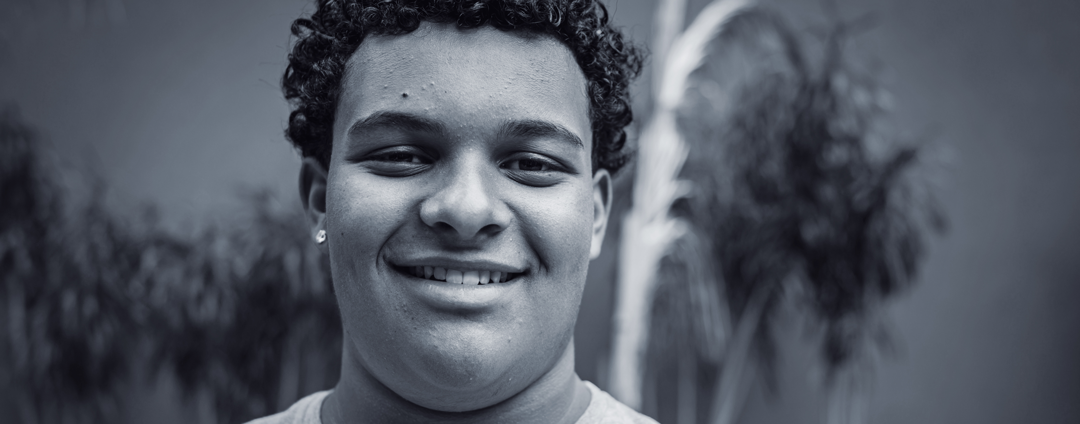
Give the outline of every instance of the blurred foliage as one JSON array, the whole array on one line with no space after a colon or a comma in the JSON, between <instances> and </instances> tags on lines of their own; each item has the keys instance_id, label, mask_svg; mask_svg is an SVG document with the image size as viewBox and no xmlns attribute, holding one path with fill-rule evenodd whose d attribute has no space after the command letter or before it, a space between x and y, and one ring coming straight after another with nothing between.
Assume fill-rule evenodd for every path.
<instances>
[{"instance_id":1,"label":"blurred foliage","mask_svg":"<svg viewBox=\"0 0 1080 424\"><path fill-rule=\"evenodd\" d=\"M209 226L193 234L179 235L164 229L151 209L135 220L117 215L103 205L104 185L92 183L91 194L84 203L57 182L58 171L41 159L42 146L37 134L9 107L0 117L0 299L4 325L0 339L0 377L16 396L20 423L117 422L122 417L125 390L150 385L162 373L171 373L192 406L217 422L239 422L281 410L306 393L332 387L339 373L341 328L326 261L309 237L300 210L279 208L265 191L247 195L249 215L221 227Z\"/></svg>"},{"instance_id":2,"label":"blurred foliage","mask_svg":"<svg viewBox=\"0 0 1080 424\"><path fill-rule=\"evenodd\" d=\"M693 193L674 207L694 228L695 239L680 242L693 248L676 248L669 254L653 304L653 329L648 351L651 384L656 387L673 386L676 373L668 372L689 360L715 380L695 384L695 392L712 393L714 409L723 397L740 395L720 393L724 374L736 368L754 367L769 387L775 387L775 363L778 354L773 322L783 307L800 311L819 335L824 384L831 387L837 375L863 359L875 347L888 348L889 340L880 316L884 302L913 284L929 233L944 231L945 221L918 166L925 164L925 145L897 139L880 125L888 110L888 96L873 73L860 68L844 51L845 42L864 21L834 23L822 38L796 33L776 13L760 8L741 14L718 38L681 107L679 125L691 148L681 177L695 184ZM656 413L661 420L677 416L679 422L699 422L709 408L694 406L694 411L671 412L685 394L654 388ZM736 359L743 329L751 354L748 364ZM701 285L713 285L718 302L695 300L698 296L714 296ZM694 304L708 304L717 311L703 311ZM741 384L743 398L753 385ZM704 317L722 317L707 324Z\"/></svg>"},{"instance_id":3,"label":"blurred foliage","mask_svg":"<svg viewBox=\"0 0 1080 424\"><path fill-rule=\"evenodd\" d=\"M116 277L132 272L132 260L138 257L138 249L121 236L122 228L105 217L95 204L80 209L81 225L67 225L55 182L49 179L41 164L35 132L19 120L11 109L3 111L0 123L0 200L4 204L0 227L0 276L5 322L3 345L3 377L15 384L22 422L101 422L116 416L118 386L129 373L127 358L135 343L128 330L136 324L135 310L128 307L127 285Z\"/></svg>"}]
</instances>

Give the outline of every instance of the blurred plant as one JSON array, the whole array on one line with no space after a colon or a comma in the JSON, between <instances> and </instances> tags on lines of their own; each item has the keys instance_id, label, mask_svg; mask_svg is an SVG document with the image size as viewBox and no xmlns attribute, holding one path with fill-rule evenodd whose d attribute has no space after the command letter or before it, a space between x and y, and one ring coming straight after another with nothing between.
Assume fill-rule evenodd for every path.
<instances>
[{"instance_id":1,"label":"blurred plant","mask_svg":"<svg viewBox=\"0 0 1080 424\"><path fill-rule=\"evenodd\" d=\"M37 135L10 109L0 116L0 237L0 301L5 324L0 337L0 376L19 398L15 400L23 423L117 422L122 412L124 390L135 384L150 384L133 378L172 372L186 397L205 408L216 422L240 422L280 410L301 396L334 385L339 370L341 329L326 263L303 228L304 218L297 209L277 208L266 191L249 195L249 218L223 227L208 227L191 237L165 231L149 211L143 220L122 219L106 209L103 200L104 185L97 183L85 204L77 203L56 182L56 173L39 159L41 148Z\"/></svg>"},{"instance_id":2,"label":"blurred plant","mask_svg":"<svg viewBox=\"0 0 1080 424\"><path fill-rule=\"evenodd\" d=\"M302 227L305 218L297 211L287 212L274 210L272 199L266 192L257 192L249 198L250 221L225 231L211 227L201 234L190 248L177 250L175 246L166 246L154 253L157 273L166 279L160 282L165 293L156 297L155 309L162 311L161 336L155 343L154 366L176 373L183 393L190 399L208 401L218 423L240 422L281 410L303 395L333 386L339 370L341 329L326 262Z\"/></svg>"},{"instance_id":3,"label":"blurred plant","mask_svg":"<svg viewBox=\"0 0 1080 424\"><path fill-rule=\"evenodd\" d=\"M824 385L829 389L828 423L835 424L863 422L876 349L890 347L881 315L885 301L913 283L927 233L944 230L944 219L915 168L924 154L921 145L897 142L881 133L879 122L886 111L887 96L870 73L859 71L843 54L842 43L863 21L835 24L820 47L800 40L775 13L755 8L733 17L713 43L706 62L689 78L692 89L679 93L676 125L691 152L678 177L693 184L688 196L672 202L663 212L682 221L691 230L679 232L661 264L651 308L647 374L652 397L675 391L677 422L696 422L704 414L711 423L734 423L756 380L773 386L776 345L772 324L782 307L802 310L820 336ZM678 140L677 135L649 139L645 131L642 143ZM639 167L654 161L642 145ZM712 401L702 408L697 392L711 393ZM699 298L717 295L716 301Z\"/></svg>"},{"instance_id":4,"label":"blurred plant","mask_svg":"<svg viewBox=\"0 0 1080 424\"><path fill-rule=\"evenodd\" d=\"M666 0L659 3L656 40L653 51L655 63L654 80L655 103L652 114L638 142L638 160L635 166L633 203L623 220L615 308L610 389L615 397L635 409L641 409L643 359L649 334L650 309L656 285L656 273L661 260L673 242L686 234L686 225L682 220L669 214L672 204L685 195L690 187L677 177L689 152L676 125L676 110L681 102L691 73L701 64L710 40L745 3L741 0L718 0L710 3L684 32L679 32L685 10L685 0Z\"/></svg>"},{"instance_id":5,"label":"blurred plant","mask_svg":"<svg viewBox=\"0 0 1080 424\"><path fill-rule=\"evenodd\" d=\"M0 298L6 323L0 345L5 383L14 386L21 421L27 423L62 422L112 422L117 418L120 387L130 372L128 365L137 347L138 338L132 337L140 309L131 307L129 276L137 264L139 248L128 236L126 228L108 217L99 201L93 200L76 211L78 222L69 222L57 187L38 157L39 141L35 132L22 122L12 107L0 113L0 200L4 206L0 211Z\"/></svg>"}]
</instances>

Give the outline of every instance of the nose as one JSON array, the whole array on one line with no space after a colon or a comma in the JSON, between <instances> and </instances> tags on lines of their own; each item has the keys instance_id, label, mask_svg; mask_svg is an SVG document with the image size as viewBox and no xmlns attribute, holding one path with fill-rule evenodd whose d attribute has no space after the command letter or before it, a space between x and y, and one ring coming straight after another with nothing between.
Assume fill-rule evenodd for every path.
<instances>
[{"instance_id":1,"label":"nose","mask_svg":"<svg viewBox=\"0 0 1080 424\"><path fill-rule=\"evenodd\" d=\"M511 214L506 204L500 201L494 190L495 183L489 174L492 170L487 170L477 161L458 161L439 185L431 196L423 201L420 210L421 218L424 223L440 232L450 232L463 239L472 239L479 236L496 234L506 228L510 222Z\"/></svg>"}]
</instances>

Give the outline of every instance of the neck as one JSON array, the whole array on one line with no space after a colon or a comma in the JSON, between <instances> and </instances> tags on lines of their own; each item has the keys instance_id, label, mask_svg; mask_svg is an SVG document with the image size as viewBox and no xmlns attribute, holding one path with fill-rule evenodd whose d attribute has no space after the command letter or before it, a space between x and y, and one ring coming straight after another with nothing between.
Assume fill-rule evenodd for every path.
<instances>
[{"instance_id":1,"label":"neck","mask_svg":"<svg viewBox=\"0 0 1080 424\"><path fill-rule=\"evenodd\" d=\"M408 401L377 380L350 351L346 346L343 350L341 378L334 390L325 400L321 412L321 422L327 424L342 424L356 422L434 422L503 423L507 422L524 423L574 423L587 409L591 396L590 392L574 371L574 344L571 340L559 359L551 369L519 393L501 402L477 410L461 412L447 412L428 409Z\"/></svg>"}]
</instances>

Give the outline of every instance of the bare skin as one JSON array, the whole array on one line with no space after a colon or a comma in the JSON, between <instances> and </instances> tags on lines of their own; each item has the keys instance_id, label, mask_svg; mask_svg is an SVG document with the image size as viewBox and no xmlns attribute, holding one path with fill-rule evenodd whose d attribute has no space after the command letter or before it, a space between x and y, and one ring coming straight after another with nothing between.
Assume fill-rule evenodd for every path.
<instances>
[{"instance_id":1,"label":"bare skin","mask_svg":"<svg viewBox=\"0 0 1080 424\"><path fill-rule=\"evenodd\" d=\"M322 406L323 423L376 422L470 422L573 423L585 412L591 394L574 372L573 332L589 262L599 254L609 212L611 180L607 170L591 168L592 141L584 76L568 50L553 38L498 31L489 27L468 30L425 22L413 33L397 36L369 36L349 61L333 129L333 155L328 169L308 158L301 172L301 191L313 233L324 229L329 237L322 247L329 256L345 334L341 381Z\"/></svg>"}]
</instances>

